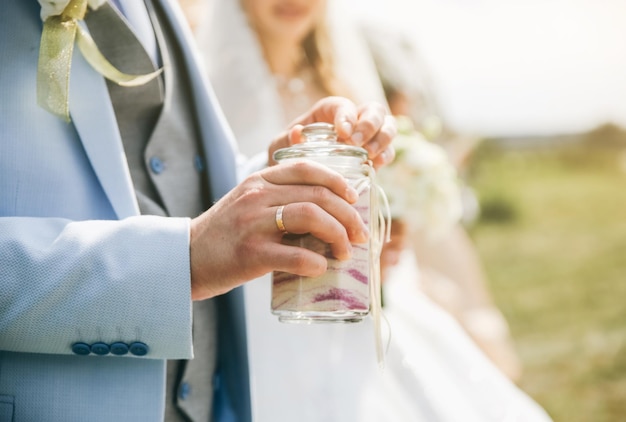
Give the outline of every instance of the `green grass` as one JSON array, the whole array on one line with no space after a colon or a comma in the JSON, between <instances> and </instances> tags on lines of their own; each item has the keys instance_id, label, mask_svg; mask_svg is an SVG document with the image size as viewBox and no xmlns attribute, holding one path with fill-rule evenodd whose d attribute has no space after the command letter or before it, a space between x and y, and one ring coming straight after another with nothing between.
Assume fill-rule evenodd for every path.
<instances>
[{"instance_id":1,"label":"green grass","mask_svg":"<svg viewBox=\"0 0 626 422\"><path fill-rule=\"evenodd\" d=\"M524 365L524 374L520 386L545 407L555 421L580 422L626 421L626 171L620 168L618 155L624 148L616 146L569 145L550 148L503 149L488 141L479 149L470 168L468 180L479 196L483 209L483 217L470 230L485 266L494 298L509 321L516 346Z\"/></svg>"}]
</instances>

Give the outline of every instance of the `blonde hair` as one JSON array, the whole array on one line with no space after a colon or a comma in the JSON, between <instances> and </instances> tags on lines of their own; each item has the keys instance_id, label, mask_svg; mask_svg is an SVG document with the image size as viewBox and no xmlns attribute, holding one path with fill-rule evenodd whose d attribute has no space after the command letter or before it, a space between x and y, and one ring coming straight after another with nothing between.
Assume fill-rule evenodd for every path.
<instances>
[{"instance_id":1,"label":"blonde hair","mask_svg":"<svg viewBox=\"0 0 626 422\"><path fill-rule=\"evenodd\" d=\"M326 21L326 13L323 13L321 17L311 31L303 40L301 44L308 65L311 66L318 83L328 95L339 95L349 97L351 96L346 85L342 83L337 76L335 64L334 50L332 46L332 42L328 25Z\"/></svg>"}]
</instances>

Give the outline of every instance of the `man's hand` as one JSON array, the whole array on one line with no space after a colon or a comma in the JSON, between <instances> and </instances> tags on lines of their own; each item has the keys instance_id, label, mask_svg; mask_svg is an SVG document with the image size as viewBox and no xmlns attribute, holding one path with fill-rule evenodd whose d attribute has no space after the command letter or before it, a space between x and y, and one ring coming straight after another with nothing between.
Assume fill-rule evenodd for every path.
<instances>
[{"instance_id":1,"label":"man's hand","mask_svg":"<svg viewBox=\"0 0 626 422\"><path fill-rule=\"evenodd\" d=\"M276 214L278 207L284 205L282 218L285 228L289 233L300 234L309 233L331 245L332 253L339 259L349 259L352 251L351 243L365 243L368 238L368 230L358 213L351 205L357 201L358 195L340 174L320 164L311 161L277 165L254 173L202 215L192 220L190 246L192 290L192 299L199 300L222 294L241 284L274 270L278 270L312 277L324 274L328 265L325 257L306 249L280 244L283 234L277 225Z\"/></svg>"},{"instance_id":2,"label":"man's hand","mask_svg":"<svg viewBox=\"0 0 626 422\"><path fill-rule=\"evenodd\" d=\"M348 144L360 146L367 150L375 168L390 163L396 154L390 145L397 132L394 119L390 116L382 105L374 102L365 104L359 107L347 99L340 97L327 97L317 102L310 111L297 118L292 124L290 131L283 134L274 140L268 151L269 156L268 163L275 164L273 153L278 149L287 147L302 142L301 132L303 125L318 122L324 122L334 124L339 140Z\"/></svg>"}]
</instances>

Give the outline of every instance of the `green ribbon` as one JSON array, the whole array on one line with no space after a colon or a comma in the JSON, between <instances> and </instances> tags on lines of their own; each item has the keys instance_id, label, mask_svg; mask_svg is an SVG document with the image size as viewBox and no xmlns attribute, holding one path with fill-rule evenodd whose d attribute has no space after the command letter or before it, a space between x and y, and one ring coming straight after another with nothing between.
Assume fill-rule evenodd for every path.
<instances>
[{"instance_id":1,"label":"green ribbon","mask_svg":"<svg viewBox=\"0 0 626 422\"><path fill-rule=\"evenodd\" d=\"M75 43L87 62L98 72L106 78L122 86L140 86L152 80L162 72L162 68L147 74L136 75L126 74L118 70L102 55L93 39L78 23L85 16L87 9L87 0L71 0L64 10L60 15L48 17L44 23L39 54L37 81L37 99L39 106L69 122L69 86L71 66L73 52Z\"/></svg>"}]
</instances>

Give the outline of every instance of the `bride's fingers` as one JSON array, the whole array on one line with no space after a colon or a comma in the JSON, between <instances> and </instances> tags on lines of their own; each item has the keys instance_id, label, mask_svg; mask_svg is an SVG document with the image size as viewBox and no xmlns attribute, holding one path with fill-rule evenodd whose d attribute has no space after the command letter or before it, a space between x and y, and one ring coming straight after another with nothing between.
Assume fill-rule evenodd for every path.
<instances>
[{"instance_id":1,"label":"bride's fingers","mask_svg":"<svg viewBox=\"0 0 626 422\"><path fill-rule=\"evenodd\" d=\"M383 105L376 102L370 102L359 107L358 112L358 118L356 124L354 125L353 132L349 140L354 144L358 146L363 146L374 137L384 123L385 115L388 114Z\"/></svg>"},{"instance_id":2,"label":"bride's fingers","mask_svg":"<svg viewBox=\"0 0 626 422\"><path fill-rule=\"evenodd\" d=\"M375 169L377 169L392 162L395 157L395 151L393 147L389 146L383 152L372 159L372 163Z\"/></svg>"},{"instance_id":3,"label":"bride's fingers","mask_svg":"<svg viewBox=\"0 0 626 422\"><path fill-rule=\"evenodd\" d=\"M389 113L385 106L377 102L369 102L362 105L357 108L353 102L341 97L327 97L317 102L313 107L312 111L298 118L289 132L288 140L292 144L302 143L302 125L318 122L324 122L333 123L339 140L347 143L365 148L368 152L370 159L375 160L377 166L388 163L392 157L388 152L388 148L392 140L397 134L395 120ZM378 157L387 151L386 156Z\"/></svg>"},{"instance_id":4,"label":"bride's fingers","mask_svg":"<svg viewBox=\"0 0 626 422\"><path fill-rule=\"evenodd\" d=\"M320 100L313 106L311 110L295 119L290 126L297 125L305 125L318 122L333 123L340 139L348 139L352 134L354 125L357 123L359 114L357 107L353 102L343 97L334 96L332 97L326 97ZM301 138L298 130L290 133L292 143L299 143Z\"/></svg>"},{"instance_id":5,"label":"bride's fingers","mask_svg":"<svg viewBox=\"0 0 626 422\"><path fill-rule=\"evenodd\" d=\"M339 97L329 97L319 101L313 109L313 113L300 120L300 124L308 124L317 121L333 122L340 141L365 148L368 152L370 159L376 160L377 164L381 165L389 162L389 154L385 157L378 158L378 156L387 150L392 140L397 134L395 120L389 113L385 106L377 102L369 102L357 107L347 99ZM292 143L302 143L301 133L302 127L297 125L290 130L290 138Z\"/></svg>"},{"instance_id":6,"label":"bride's fingers","mask_svg":"<svg viewBox=\"0 0 626 422\"><path fill-rule=\"evenodd\" d=\"M350 135L352 131L352 127L356 124L359 114L357 107L353 102L343 97L327 97L318 101L314 106L309 120L305 120L302 124L306 124L323 121L324 122L333 123L340 137Z\"/></svg>"},{"instance_id":7,"label":"bride's fingers","mask_svg":"<svg viewBox=\"0 0 626 422\"><path fill-rule=\"evenodd\" d=\"M353 142L360 141L360 145L368 151L370 159L374 159L389 147L393 139L397 134L395 119L390 115L383 113L382 106L376 103L372 103L367 107L363 108L360 116L359 121L355 127L354 133L351 138Z\"/></svg>"},{"instance_id":8,"label":"bride's fingers","mask_svg":"<svg viewBox=\"0 0 626 422\"><path fill-rule=\"evenodd\" d=\"M302 134L302 130L304 126L300 124L296 124L289 130L288 135L289 141L291 146L292 145L302 143L304 140Z\"/></svg>"}]
</instances>

